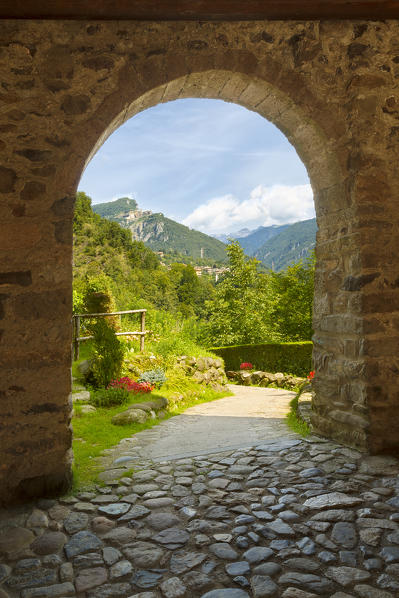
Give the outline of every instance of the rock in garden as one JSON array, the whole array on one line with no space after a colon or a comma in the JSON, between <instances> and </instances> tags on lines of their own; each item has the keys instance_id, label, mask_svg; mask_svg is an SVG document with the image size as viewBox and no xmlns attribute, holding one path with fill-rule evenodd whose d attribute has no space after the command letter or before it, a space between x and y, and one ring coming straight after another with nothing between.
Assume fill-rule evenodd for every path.
<instances>
[{"instance_id":1,"label":"rock in garden","mask_svg":"<svg viewBox=\"0 0 399 598\"><path fill-rule=\"evenodd\" d=\"M72 396L73 403L74 402L86 402L90 400L90 392L85 390L81 390L83 391L73 393Z\"/></svg>"},{"instance_id":2,"label":"rock in garden","mask_svg":"<svg viewBox=\"0 0 399 598\"><path fill-rule=\"evenodd\" d=\"M124 425L134 423L145 423L148 418L148 414L144 410L140 409L131 409L120 413L112 417L112 423L116 425Z\"/></svg>"}]
</instances>

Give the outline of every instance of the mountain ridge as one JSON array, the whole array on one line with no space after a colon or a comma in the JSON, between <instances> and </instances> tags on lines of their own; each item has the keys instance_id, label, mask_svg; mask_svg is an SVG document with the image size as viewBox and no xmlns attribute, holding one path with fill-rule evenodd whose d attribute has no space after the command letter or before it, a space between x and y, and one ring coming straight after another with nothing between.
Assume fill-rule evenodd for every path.
<instances>
[{"instance_id":1,"label":"mountain ridge","mask_svg":"<svg viewBox=\"0 0 399 598\"><path fill-rule=\"evenodd\" d=\"M290 225L286 225L282 231L265 242L260 248L255 251L254 256L258 259L268 268L278 271L282 270L289 265L309 258L315 246L316 242L317 223L315 218L297 222Z\"/></svg>"},{"instance_id":2,"label":"mountain ridge","mask_svg":"<svg viewBox=\"0 0 399 598\"><path fill-rule=\"evenodd\" d=\"M227 257L224 244L215 238L181 224L165 216L161 213L154 213L149 210L139 210L136 201L129 198L120 198L114 201L93 205L93 211L110 220L116 221L125 228L128 228L131 232L133 240L143 241L145 245L155 251L167 253L171 251L176 251L183 256L189 256L196 259L203 259L215 262L227 262Z\"/></svg>"}]
</instances>

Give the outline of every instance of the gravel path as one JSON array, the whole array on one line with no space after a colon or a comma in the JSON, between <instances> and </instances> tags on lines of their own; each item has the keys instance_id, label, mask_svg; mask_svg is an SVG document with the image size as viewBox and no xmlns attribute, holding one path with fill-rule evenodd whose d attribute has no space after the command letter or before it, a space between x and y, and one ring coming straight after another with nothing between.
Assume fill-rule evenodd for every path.
<instances>
[{"instance_id":1,"label":"gravel path","mask_svg":"<svg viewBox=\"0 0 399 598\"><path fill-rule=\"evenodd\" d=\"M179 458L210 453L228 449L250 446L281 437L296 437L285 424L285 417L289 409L289 403L295 393L278 389L251 387L230 385L233 396L189 408L181 415L172 418L151 429L135 435L134 440L135 451L140 457L154 460Z\"/></svg>"}]
</instances>

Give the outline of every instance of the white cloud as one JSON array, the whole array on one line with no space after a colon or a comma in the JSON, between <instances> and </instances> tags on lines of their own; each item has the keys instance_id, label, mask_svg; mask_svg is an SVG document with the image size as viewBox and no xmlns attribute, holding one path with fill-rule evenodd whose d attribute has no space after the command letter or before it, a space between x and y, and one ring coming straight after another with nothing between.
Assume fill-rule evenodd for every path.
<instances>
[{"instance_id":1,"label":"white cloud","mask_svg":"<svg viewBox=\"0 0 399 598\"><path fill-rule=\"evenodd\" d=\"M242 228L254 229L260 226L280 225L313 218L315 216L313 194L310 184L292 186L278 185L267 187L260 185L252 190L249 198L241 201L232 194L214 198L200 205L184 219L183 223L192 228L211 234L222 234L233 233Z\"/></svg>"}]
</instances>

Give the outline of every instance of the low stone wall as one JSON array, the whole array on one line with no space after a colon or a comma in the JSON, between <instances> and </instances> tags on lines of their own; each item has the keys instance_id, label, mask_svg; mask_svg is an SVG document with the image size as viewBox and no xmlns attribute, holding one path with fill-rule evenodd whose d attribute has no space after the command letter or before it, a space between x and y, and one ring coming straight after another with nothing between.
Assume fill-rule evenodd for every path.
<instances>
[{"instance_id":1,"label":"low stone wall","mask_svg":"<svg viewBox=\"0 0 399 598\"><path fill-rule=\"evenodd\" d=\"M309 427L312 431L313 427L311 422L312 410L312 401L313 397L311 392L307 393L303 393L299 398L298 405L296 412L297 418L305 422Z\"/></svg>"},{"instance_id":2,"label":"low stone wall","mask_svg":"<svg viewBox=\"0 0 399 598\"><path fill-rule=\"evenodd\" d=\"M262 387L266 387L273 384L281 387L290 388L294 388L304 382L305 378L296 377L278 372L279 373L271 373L260 371L251 372L243 370L244 371L228 371L226 375L228 379L243 385L257 385Z\"/></svg>"},{"instance_id":3,"label":"low stone wall","mask_svg":"<svg viewBox=\"0 0 399 598\"><path fill-rule=\"evenodd\" d=\"M183 356L177 359L179 365L182 367L187 375L192 377L195 381L201 384L210 385L216 389L225 385L227 383L223 360L219 358L203 357L196 358L192 357Z\"/></svg>"}]
</instances>

